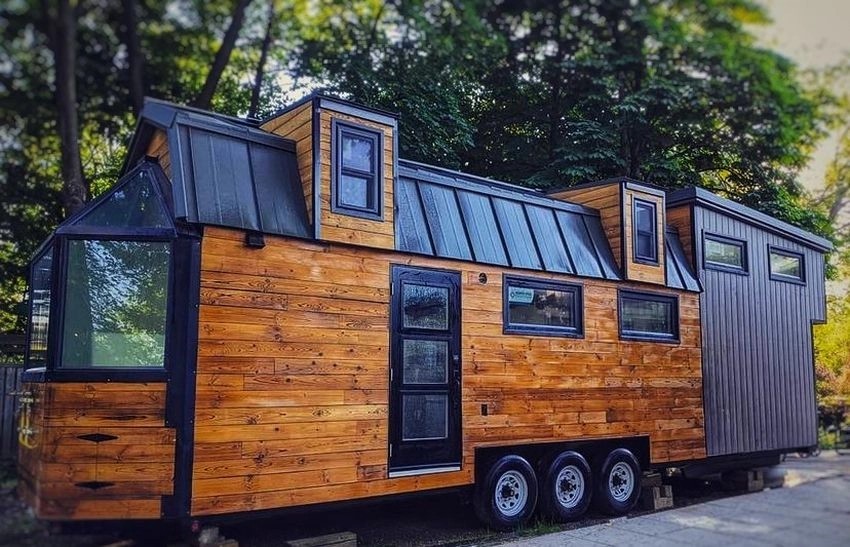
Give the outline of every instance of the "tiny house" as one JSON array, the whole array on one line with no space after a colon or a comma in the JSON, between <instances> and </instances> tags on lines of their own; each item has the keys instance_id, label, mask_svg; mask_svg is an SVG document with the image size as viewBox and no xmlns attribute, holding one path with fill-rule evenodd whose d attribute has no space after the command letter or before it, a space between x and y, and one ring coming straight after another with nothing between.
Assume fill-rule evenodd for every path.
<instances>
[{"instance_id":1,"label":"tiny house","mask_svg":"<svg viewBox=\"0 0 850 547\"><path fill-rule=\"evenodd\" d=\"M776 463L780 455L817 444L811 323L824 320L824 254L831 246L823 239L697 188L668 193L636 180L612 179L547 194L399 158L397 115L315 94L258 123L150 100L143 109L120 180L109 191L62 224L37 252L31 264L27 366L20 413L20 494L42 519L55 521L142 519L213 522L223 516L454 488L473 488L476 513L492 527L509 528L524 523L537 509L560 521L580 517L592 502L611 515L629 512L639 496L641 473L675 466L688 472Z\"/></svg>"}]
</instances>

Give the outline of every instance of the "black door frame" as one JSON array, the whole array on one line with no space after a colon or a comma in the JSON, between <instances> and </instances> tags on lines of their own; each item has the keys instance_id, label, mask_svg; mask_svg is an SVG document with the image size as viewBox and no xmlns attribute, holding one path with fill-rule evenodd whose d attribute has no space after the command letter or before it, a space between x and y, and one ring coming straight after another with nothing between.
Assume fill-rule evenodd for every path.
<instances>
[{"instance_id":1,"label":"black door frame","mask_svg":"<svg viewBox=\"0 0 850 547\"><path fill-rule=\"evenodd\" d=\"M390 369L389 404L389 471L391 476L439 471L460 468L462 461L462 401L461 307L460 273L456 271L398 265L393 264L391 268ZM447 435L445 439L413 441L402 441L402 394L415 392L426 393L448 393L448 412ZM448 340L448 374L445 386L429 384L403 384L402 342L405 337L424 340L431 339ZM429 286L445 287L449 290L448 313L448 331L437 331L426 329L404 328L402 303L403 285L406 282Z\"/></svg>"}]
</instances>

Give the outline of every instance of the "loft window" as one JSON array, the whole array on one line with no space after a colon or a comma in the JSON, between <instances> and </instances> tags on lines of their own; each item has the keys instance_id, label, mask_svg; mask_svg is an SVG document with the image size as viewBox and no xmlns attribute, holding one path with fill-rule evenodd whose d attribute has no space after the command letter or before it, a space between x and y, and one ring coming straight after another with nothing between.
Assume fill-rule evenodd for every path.
<instances>
[{"instance_id":1,"label":"loft window","mask_svg":"<svg viewBox=\"0 0 850 547\"><path fill-rule=\"evenodd\" d=\"M678 315L678 298L674 296L663 295L631 291L619 291L619 302L620 336L625 339L671 341L677 341L679 336Z\"/></svg>"},{"instance_id":2,"label":"loft window","mask_svg":"<svg viewBox=\"0 0 850 547\"><path fill-rule=\"evenodd\" d=\"M634 255L635 261L656 264L658 263L658 249L656 207L655 203L634 199L633 208L633 222L634 230L633 237Z\"/></svg>"},{"instance_id":3,"label":"loft window","mask_svg":"<svg viewBox=\"0 0 850 547\"><path fill-rule=\"evenodd\" d=\"M378 220L382 218L382 165L383 152L382 148L383 136L382 132L334 120L333 125L333 143L334 169L332 177L333 211L343 214Z\"/></svg>"},{"instance_id":4,"label":"loft window","mask_svg":"<svg viewBox=\"0 0 850 547\"><path fill-rule=\"evenodd\" d=\"M769 246L768 250L769 254L770 278L774 280L798 283L805 283L804 264L804 258L802 254L787 250Z\"/></svg>"},{"instance_id":5,"label":"loft window","mask_svg":"<svg viewBox=\"0 0 850 547\"><path fill-rule=\"evenodd\" d=\"M582 287L578 285L542 280L504 276L504 332L537 335L578 336L583 335L582 308Z\"/></svg>"},{"instance_id":6,"label":"loft window","mask_svg":"<svg viewBox=\"0 0 850 547\"><path fill-rule=\"evenodd\" d=\"M705 234L704 239L704 266L709 269L727 271L735 273L744 273L748 272L746 245L745 241L712 234Z\"/></svg>"}]
</instances>

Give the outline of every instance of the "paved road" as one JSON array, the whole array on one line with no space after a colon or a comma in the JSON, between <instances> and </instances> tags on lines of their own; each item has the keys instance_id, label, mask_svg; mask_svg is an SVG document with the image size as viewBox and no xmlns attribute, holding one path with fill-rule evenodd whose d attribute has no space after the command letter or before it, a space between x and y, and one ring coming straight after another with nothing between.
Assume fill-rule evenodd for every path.
<instances>
[{"instance_id":1,"label":"paved road","mask_svg":"<svg viewBox=\"0 0 850 547\"><path fill-rule=\"evenodd\" d=\"M803 460L790 457L777 471L785 473L785 486L751 494L741 495L631 518L619 518L603 524L570 530L504 544L503 547L549 547L562 546L597 547L601 545L671 547L675 545L763 547L767 546L850 547L850 455L841 456L827 451L820 458Z\"/></svg>"}]
</instances>

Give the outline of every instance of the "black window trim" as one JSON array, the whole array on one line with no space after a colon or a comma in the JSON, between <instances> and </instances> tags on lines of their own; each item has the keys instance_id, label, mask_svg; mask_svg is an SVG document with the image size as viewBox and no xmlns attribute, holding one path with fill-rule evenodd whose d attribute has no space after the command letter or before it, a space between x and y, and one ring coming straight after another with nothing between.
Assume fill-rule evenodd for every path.
<instances>
[{"instance_id":1,"label":"black window trim","mask_svg":"<svg viewBox=\"0 0 850 547\"><path fill-rule=\"evenodd\" d=\"M332 127L331 198L331 209L333 213L342 214L372 220L383 221L383 168L383 151L384 134L382 130L333 118ZM369 172L347 167L343 168L341 143L344 132L359 137L369 139L373 142L375 173ZM340 178L344 172L375 181L370 190L374 206L363 208L345 204L340 201L340 194L338 190Z\"/></svg>"},{"instance_id":2,"label":"black window trim","mask_svg":"<svg viewBox=\"0 0 850 547\"><path fill-rule=\"evenodd\" d=\"M24 369L37 368L49 368L51 361L50 349L53 345L49 342L53 332L55 300L55 265L57 261L55 246L55 237L51 235L47 243L40 248L30 262L27 269L28 274L27 285L27 310L24 355ZM30 363L31 357L32 329L33 293L34 288L32 284L36 265L48 252L52 253L49 284L51 304L48 314L46 347L44 353L44 364L40 367L31 367Z\"/></svg>"},{"instance_id":3,"label":"black window trim","mask_svg":"<svg viewBox=\"0 0 850 547\"><path fill-rule=\"evenodd\" d=\"M633 260L636 263L655 265L659 265L658 239L657 220L657 205L655 202L633 197L632 208L632 238ZM645 206L649 207L652 213L653 222L651 231L649 232L639 230L637 219L638 217L637 212L639 206ZM638 249L637 242L639 234L650 234L652 237L653 247L652 256L643 256L638 254Z\"/></svg>"},{"instance_id":4,"label":"black window trim","mask_svg":"<svg viewBox=\"0 0 850 547\"><path fill-rule=\"evenodd\" d=\"M769 278L774 281L790 283L804 286L807 284L806 279L806 268L805 255L802 253L770 244L768 244L767 263ZM800 264L800 277L776 273L772 270L771 261L771 254L775 254L798 259Z\"/></svg>"},{"instance_id":5,"label":"black window trim","mask_svg":"<svg viewBox=\"0 0 850 547\"><path fill-rule=\"evenodd\" d=\"M621 340L662 342L676 344L680 343L680 331L679 296L676 294L662 293L629 289L618 289L618 324L619 336ZM637 331L626 331L623 327L623 297L640 300L656 302L666 302L672 304L672 334L666 334Z\"/></svg>"},{"instance_id":6,"label":"black window trim","mask_svg":"<svg viewBox=\"0 0 850 547\"><path fill-rule=\"evenodd\" d=\"M584 338L584 317L583 284L563 281L503 274L503 334L521 334L537 336L552 336L574 338ZM511 323L509 313L509 286L516 286L535 289L560 291L573 293L573 314L576 319L576 327L564 327L522 324Z\"/></svg>"},{"instance_id":7,"label":"black window trim","mask_svg":"<svg viewBox=\"0 0 850 547\"><path fill-rule=\"evenodd\" d=\"M707 232L703 232L702 260L704 268L714 270L743 275L749 275L749 257L747 241L723 235ZM724 244L732 245L741 248L742 263L742 267L737 267L708 260L706 256L706 246L705 242L710 240Z\"/></svg>"}]
</instances>

